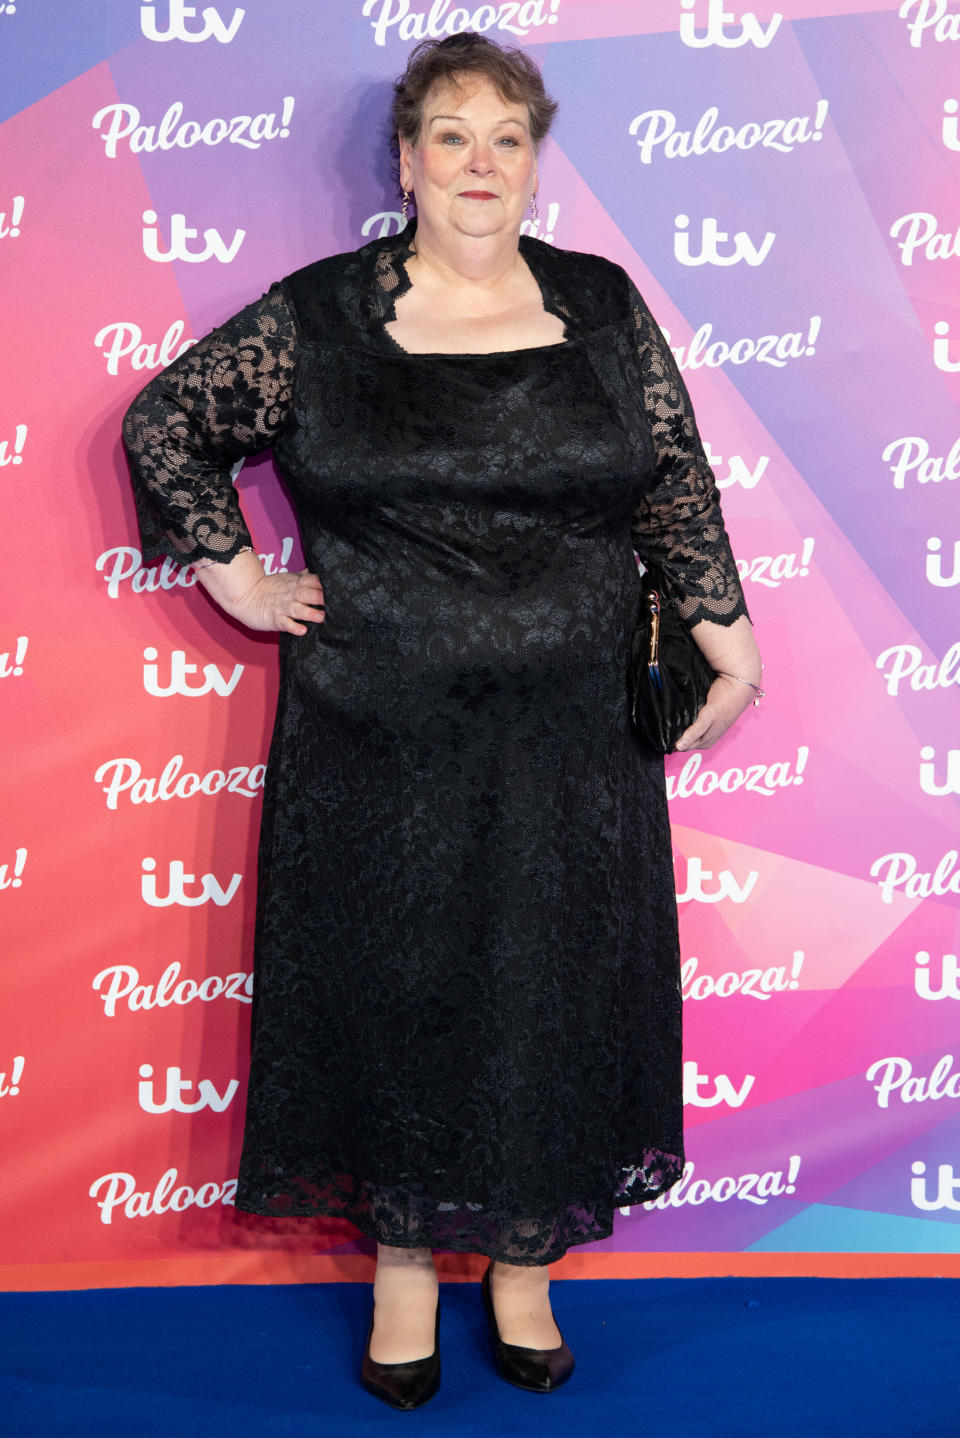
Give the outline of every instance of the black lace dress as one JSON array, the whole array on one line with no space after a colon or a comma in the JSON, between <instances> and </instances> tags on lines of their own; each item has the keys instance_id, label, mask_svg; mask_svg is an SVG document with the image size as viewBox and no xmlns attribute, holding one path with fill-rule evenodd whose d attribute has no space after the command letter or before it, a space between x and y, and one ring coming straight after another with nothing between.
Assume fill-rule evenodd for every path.
<instances>
[{"instance_id":1,"label":"black lace dress","mask_svg":"<svg viewBox=\"0 0 960 1438\"><path fill-rule=\"evenodd\" d=\"M295 501L307 562L325 586L326 620L303 637L280 635L281 690L267 773L260 851L251 1070L237 1204L266 1215L338 1215L385 1244L477 1252L520 1264L547 1264L572 1246L611 1236L615 1207L656 1197L682 1173L681 1012L676 904L662 761L644 754L629 729L624 672L640 584L633 549L664 564L684 596L684 617L729 623L746 610L710 473L673 357L626 272L606 261L521 238L521 251L567 336L556 345L484 355L407 355L384 329L403 290L415 221L402 234L320 262L284 280L153 378L124 419L145 556L228 560L250 541L229 476L235 460L271 446Z\"/></svg>"}]
</instances>

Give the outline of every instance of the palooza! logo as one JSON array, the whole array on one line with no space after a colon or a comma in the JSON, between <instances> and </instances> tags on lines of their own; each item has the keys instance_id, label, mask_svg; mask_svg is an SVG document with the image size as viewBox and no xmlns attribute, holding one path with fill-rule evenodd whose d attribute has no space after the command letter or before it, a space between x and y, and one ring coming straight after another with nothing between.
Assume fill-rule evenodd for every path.
<instances>
[{"instance_id":1,"label":"palooza! logo","mask_svg":"<svg viewBox=\"0 0 960 1438\"><path fill-rule=\"evenodd\" d=\"M946 773L942 783L936 779L936 749L928 745L921 748L920 755L919 784L923 792L934 797L941 797L960 793L960 749L947 750Z\"/></svg>"},{"instance_id":2,"label":"palooza! logo","mask_svg":"<svg viewBox=\"0 0 960 1438\"><path fill-rule=\"evenodd\" d=\"M198 341L191 338L184 339L184 321L176 320L168 328L159 344L144 342L141 329L137 324L129 322L114 322L103 327L95 336L94 343L102 352L107 362L107 372L112 375L118 375L120 360L129 356L132 370L164 368Z\"/></svg>"},{"instance_id":3,"label":"palooza! logo","mask_svg":"<svg viewBox=\"0 0 960 1438\"><path fill-rule=\"evenodd\" d=\"M17 238L20 234L20 226L25 206L25 198L21 195L13 196L9 222L7 220L7 212L0 210L0 239L7 238Z\"/></svg>"},{"instance_id":4,"label":"palooza! logo","mask_svg":"<svg viewBox=\"0 0 960 1438\"><path fill-rule=\"evenodd\" d=\"M109 598L119 597L121 583L129 581L132 592L141 593L192 587L197 581L197 575L191 564L178 565L167 555L160 565L143 566L141 551L134 546L117 546L103 552L96 560L96 570L103 573ZM258 554L267 575L286 572L293 549L293 537L283 537L279 559L275 552Z\"/></svg>"},{"instance_id":5,"label":"palooza! logo","mask_svg":"<svg viewBox=\"0 0 960 1438\"><path fill-rule=\"evenodd\" d=\"M876 667L884 673L888 695L897 696L902 679L909 677L911 690L915 692L931 691L937 688L949 688L960 683L960 643L955 643L950 646L940 662L922 663L923 655L920 647L907 643L888 647L877 659Z\"/></svg>"},{"instance_id":6,"label":"palooza! logo","mask_svg":"<svg viewBox=\"0 0 960 1438\"><path fill-rule=\"evenodd\" d=\"M458 7L448 14L452 0L432 0L429 11L411 12L410 0L364 0L362 15L370 18L376 45L385 46L389 30L394 29L400 41L418 41L428 38L436 39L470 30L482 33L494 28L513 35L524 36L534 27L557 23L560 0L516 0L512 3L482 4L474 12Z\"/></svg>"},{"instance_id":7,"label":"palooza! logo","mask_svg":"<svg viewBox=\"0 0 960 1438\"><path fill-rule=\"evenodd\" d=\"M89 1190L89 1196L97 1200L102 1224L111 1224L115 1210L122 1208L123 1216L129 1219L161 1215L167 1212L182 1212L193 1205L206 1209L219 1203L224 1206L234 1206L237 1183L236 1179L220 1183L211 1180L201 1185L195 1190L187 1184L177 1185L178 1170L172 1167L164 1173L153 1191L137 1190L134 1175L124 1172L115 1172L103 1175L94 1181Z\"/></svg>"},{"instance_id":8,"label":"palooza! logo","mask_svg":"<svg viewBox=\"0 0 960 1438\"><path fill-rule=\"evenodd\" d=\"M711 997L726 998L738 993L767 1002L774 993L798 989L800 974L804 959L804 951L796 951L793 955L790 978L784 965L772 966L764 970L757 968L746 969L741 973L730 971L716 978L706 974L696 975L699 959L692 956L683 963L681 971L682 1000L700 1001Z\"/></svg>"},{"instance_id":9,"label":"palooza! logo","mask_svg":"<svg viewBox=\"0 0 960 1438\"><path fill-rule=\"evenodd\" d=\"M935 1001L946 999L960 1000L960 963L956 954L944 954L941 959L939 988L933 989L930 970L931 956L929 952L921 950L915 956L914 988L918 996L924 1000Z\"/></svg>"},{"instance_id":10,"label":"palooza! logo","mask_svg":"<svg viewBox=\"0 0 960 1438\"><path fill-rule=\"evenodd\" d=\"M168 871L167 892L163 897L157 891L156 859L148 856L141 861L141 896L144 902L152 907L160 908L175 905L186 907L197 907L212 901L217 907L225 907L235 895L242 880L242 874L234 873L227 887L223 888L211 872L199 878L200 894L188 894L186 890L199 882L194 874L187 873L183 861L171 860Z\"/></svg>"},{"instance_id":11,"label":"palooza! logo","mask_svg":"<svg viewBox=\"0 0 960 1438\"><path fill-rule=\"evenodd\" d=\"M698 1179L694 1181L695 1164L693 1160L686 1161L680 1181L656 1199L645 1202L640 1206L647 1211L664 1210L690 1205L697 1206L708 1201L722 1203L734 1198L763 1207L771 1198L795 1192L801 1164L800 1155L791 1155L785 1175L783 1170L746 1173L738 1177L724 1176L714 1180ZM631 1210L628 1205L619 1212L628 1214Z\"/></svg>"},{"instance_id":12,"label":"palooza! logo","mask_svg":"<svg viewBox=\"0 0 960 1438\"><path fill-rule=\"evenodd\" d=\"M189 43L200 43L212 37L221 43L229 43L235 36L245 16L245 9L235 9L229 23L225 23L217 10L210 5L202 10L202 29L189 29L187 22L194 20L197 14L196 8L188 6L181 0L166 0L168 16L167 28L163 31L158 27L155 0L145 0L140 9L141 32L149 40L159 42L178 40Z\"/></svg>"},{"instance_id":13,"label":"palooza! logo","mask_svg":"<svg viewBox=\"0 0 960 1438\"><path fill-rule=\"evenodd\" d=\"M23 882L22 877L28 855L27 847L18 847L15 852L13 871L9 876L9 866L6 862L0 866L0 890L11 888L20 888Z\"/></svg>"},{"instance_id":14,"label":"palooza! logo","mask_svg":"<svg viewBox=\"0 0 960 1438\"><path fill-rule=\"evenodd\" d=\"M227 120L215 117L202 124L193 120L182 120L185 105L177 99L169 106L158 125L141 124L141 112L135 105L119 102L101 108L92 119L92 127L101 131L107 158L116 158L120 141L128 141L130 152L135 154L176 149L187 150L198 144L214 146L226 141L258 151L265 141L289 137L295 97L284 96L279 123L276 112L261 112L256 115L242 114Z\"/></svg>"},{"instance_id":15,"label":"palooza! logo","mask_svg":"<svg viewBox=\"0 0 960 1438\"><path fill-rule=\"evenodd\" d=\"M670 800L707 796L715 792L730 794L742 788L768 797L776 794L778 790L804 783L803 774L810 753L808 745L798 747L794 770L793 761L785 760L749 765L745 770L734 766L720 773L713 770L701 770L703 755L699 751L689 755L678 775L670 774L666 778L667 795Z\"/></svg>"},{"instance_id":16,"label":"palooza! logo","mask_svg":"<svg viewBox=\"0 0 960 1438\"><path fill-rule=\"evenodd\" d=\"M960 893L960 871L958 867L958 850L951 850L942 856L934 871L919 871L916 857L906 852L895 852L881 856L871 865L870 874L880 885L883 902L892 902L897 890L902 888L905 898L916 899Z\"/></svg>"},{"instance_id":17,"label":"palooza! logo","mask_svg":"<svg viewBox=\"0 0 960 1438\"><path fill-rule=\"evenodd\" d=\"M102 785L108 808L117 810L119 795L127 793L132 804L190 798L199 793L212 797L222 791L240 794L247 798L255 798L263 786L266 766L262 764L236 766L226 771L216 769L201 776L194 772L180 773L184 755L176 754L168 761L159 777L143 778L141 765L135 759L119 758L107 761L98 768L94 776L95 782Z\"/></svg>"},{"instance_id":18,"label":"palooza! logo","mask_svg":"<svg viewBox=\"0 0 960 1438\"><path fill-rule=\"evenodd\" d=\"M738 48L750 44L760 49L767 48L771 43L783 19L781 13L775 12L765 29L752 12L744 12L739 19L733 14L724 12L725 0L706 0L706 29L702 35L697 34L697 0L680 0L681 8L688 12L679 18L679 34L684 45L693 48L705 48L713 45L724 48ZM726 24L740 24L740 34L734 37L726 33Z\"/></svg>"},{"instance_id":19,"label":"palooza! logo","mask_svg":"<svg viewBox=\"0 0 960 1438\"><path fill-rule=\"evenodd\" d=\"M913 1066L909 1059L896 1056L886 1057L873 1063L865 1075L867 1081L873 1083L877 1096L877 1107L888 1108L891 1095L895 1094L903 1103L933 1101L945 1098L960 1098L960 1072L952 1072L953 1055L945 1054L936 1064L928 1077L913 1075Z\"/></svg>"},{"instance_id":20,"label":"palooza! logo","mask_svg":"<svg viewBox=\"0 0 960 1438\"><path fill-rule=\"evenodd\" d=\"M13 655L8 651L0 652L0 678L13 677L21 677L24 672L24 663L29 640L26 636L19 636L16 641L16 647Z\"/></svg>"},{"instance_id":21,"label":"palooza! logo","mask_svg":"<svg viewBox=\"0 0 960 1438\"><path fill-rule=\"evenodd\" d=\"M670 346L681 370L718 367L728 362L739 365L753 360L782 368L792 359L813 356L822 321L820 316L814 316L809 319L806 336L799 331L779 335L773 334L738 339L731 344L723 340L711 341L714 326L708 320L699 327L688 346ZM669 345L671 336L669 330L661 327L663 334Z\"/></svg>"},{"instance_id":22,"label":"palooza! logo","mask_svg":"<svg viewBox=\"0 0 960 1438\"><path fill-rule=\"evenodd\" d=\"M199 982L189 978L180 978L181 966L179 961L173 961L163 972L156 985L141 983L139 971L132 965L118 964L107 967L95 976L91 985L103 1001L105 1017L116 1017L118 1001L125 999L128 1010L134 1012L185 1005L196 1000L210 1002L221 997L247 1004L252 1003L253 985L253 972L235 972L225 976L211 975Z\"/></svg>"},{"instance_id":23,"label":"palooza! logo","mask_svg":"<svg viewBox=\"0 0 960 1438\"><path fill-rule=\"evenodd\" d=\"M165 1090L162 1098L158 1101L156 1097L153 1066L144 1063L139 1070L138 1099L141 1110L156 1115L170 1112L195 1113L208 1107L218 1113L225 1112L239 1088L239 1081L232 1078L221 1095L211 1080L201 1079L196 1085L199 1096L194 1102L184 1098L184 1094L195 1086L192 1081L181 1079L180 1067L168 1067L166 1071Z\"/></svg>"},{"instance_id":24,"label":"palooza! logo","mask_svg":"<svg viewBox=\"0 0 960 1438\"><path fill-rule=\"evenodd\" d=\"M960 110L960 102L955 98L948 98L943 102L942 139L945 146L949 149L960 152L960 124L958 124L958 110Z\"/></svg>"},{"instance_id":25,"label":"palooza! logo","mask_svg":"<svg viewBox=\"0 0 960 1438\"><path fill-rule=\"evenodd\" d=\"M941 232L937 230L937 218L930 212L911 212L898 218L889 231L890 237L896 239L901 253L901 263L905 266L911 266L915 252L922 247L925 258L932 260L941 260L960 255L960 225L952 235L947 231ZM903 238L899 239L900 231L906 225L906 230Z\"/></svg>"},{"instance_id":26,"label":"palooza! logo","mask_svg":"<svg viewBox=\"0 0 960 1438\"><path fill-rule=\"evenodd\" d=\"M191 587L198 582L196 573L191 565L178 565L169 556L165 556L160 566L143 567L140 549L129 546L118 546L103 552L96 560L97 572L103 572L109 598L118 598L122 581L131 580L131 589L136 593Z\"/></svg>"},{"instance_id":27,"label":"palooza! logo","mask_svg":"<svg viewBox=\"0 0 960 1438\"><path fill-rule=\"evenodd\" d=\"M829 101L819 100L814 115L795 116L788 119L774 118L759 122L748 121L735 130L729 123L718 126L719 108L710 106L700 117L692 130L677 129L677 115L666 109L651 109L638 114L629 124L628 133L636 139L643 163L652 164L656 147L662 146L665 159L687 158L693 155L720 154L734 148L745 151L759 146L790 154L799 145L822 139L823 126L827 117Z\"/></svg>"},{"instance_id":28,"label":"palooza! logo","mask_svg":"<svg viewBox=\"0 0 960 1438\"><path fill-rule=\"evenodd\" d=\"M13 452L9 453L9 443L6 439L0 442L0 468L11 464L18 465L23 464L23 457L22 452L27 439L28 428L26 424L16 424L15 429L15 437L13 443Z\"/></svg>"},{"instance_id":29,"label":"palooza! logo","mask_svg":"<svg viewBox=\"0 0 960 1438\"><path fill-rule=\"evenodd\" d=\"M220 697L227 697L232 694L244 669L244 664L235 664L229 678L225 678L218 667L211 662L203 666L204 681L191 685L187 676L198 673L199 665L187 663L186 652L182 650L172 650L170 657L170 674L167 684L161 684L159 677L158 650L151 646L143 650L144 659L148 662L143 665L143 686L147 693L155 697L165 698L177 695L185 697L200 697L213 693Z\"/></svg>"},{"instance_id":30,"label":"palooza! logo","mask_svg":"<svg viewBox=\"0 0 960 1438\"><path fill-rule=\"evenodd\" d=\"M949 15L947 11L948 0L904 0L898 12L899 18L907 20L907 27L910 32L910 45L920 49L925 31L933 30L933 37L936 42L940 42L960 39L960 11ZM916 12L911 18L911 10Z\"/></svg>"},{"instance_id":31,"label":"palooza! logo","mask_svg":"<svg viewBox=\"0 0 960 1438\"><path fill-rule=\"evenodd\" d=\"M756 267L763 263L769 253L776 236L774 232L766 232L758 247L745 231L736 232L732 238L732 250L722 255L719 248L730 241L729 233L720 230L718 220L712 217L705 217L701 223L700 252L696 255L692 254L690 246L690 236L687 232L690 223L689 216L679 213L675 218L674 254L679 263L692 267L708 264L728 267L744 261L751 267Z\"/></svg>"},{"instance_id":32,"label":"palooza! logo","mask_svg":"<svg viewBox=\"0 0 960 1438\"><path fill-rule=\"evenodd\" d=\"M20 1092L20 1085L25 1065L25 1060L23 1056L18 1056L13 1059L8 1083L6 1071L0 1071L0 1098L8 1096L17 1096Z\"/></svg>"},{"instance_id":33,"label":"palooza! logo","mask_svg":"<svg viewBox=\"0 0 960 1438\"><path fill-rule=\"evenodd\" d=\"M914 1176L910 1183L910 1195L913 1206L920 1210L929 1212L946 1209L960 1213L960 1178L955 1177L952 1165L942 1164L937 1167L937 1194L935 1199L928 1198L926 1176L926 1164L920 1160L912 1162L911 1171Z\"/></svg>"},{"instance_id":34,"label":"palooza! logo","mask_svg":"<svg viewBox=\"0 0 960 1438\"><path fill-rule=\"evenodd\" d=\"M812 537L804 539L799 560L796 553L783 553L776 556L760 556L750 560L737 560L736 565L741 580L759 583L771 588L779 588L784 581L809 575L815 542Z\"/></svg>"},{"instance_id":35,"label":"palooza! logo","mask_svg":"<svg viewBox=\"0 0 960 1438\"><path fill-rule=\"evenodd\" d=\"M143 212L144 227L142 241L143 253L152 261L165 263L177 260L192 263L202 263L213 257L222 263L230 263L236 256L247 232L242 229L236 230L229 244L225 242L217 229L210 227L203 231L203 249L195 250L189 249L189 241L199 238L199 230L187 226L186 215L173 213L170 218L169 247L166 251L161 250L160 243L157 212L151 209Z\"/></svg>"},{"instance_id":36,"label":"palooza! logo","mask_svg":"<svg viewBox=\"0 0 960 1438\"><path fill-rule=\"evenodd\" d=\"M904 489L907 474L915 470L918 484L934 483L960 478L960 437L955 441L946 457L930 457L930 444L923 437L907 436L893 441L887 445L881 456L884 462L890 464L895 488Z\"/></svg>"},{"instance_id":37,"label":"palooza! logo","mask_svg":"<svg viewBox=\"0 0 960 1438\"><path fill-rule=\"evenodd\" d=\"M361 236L365 239L384 239L390 234L398 234L406 222L399 210L377 210L376 214L369 214L361 225ZM542 240L546 244L556 244L556 237L553 233L560 215L560 206L553 199L546 208L546 218L543 222L543 233L540 233L540 220L524 220L520 227L520 234L532 234L534 240Z\"/></svg>"},{"instance_id":38,"label":"palooza! logo","mask_svg":"<svg viewBox=\"0 0 960 1438\"><path fill-rule=\"evenodd\" d=\"M360 233L363 238L383 238L398 233L404 226L405 222L400 211L394 210L383 210L370 215L362 224ZM540 231L541 220L526 219L521 223L520 231L549 244L555 244L554 230L559 217L560 209L559 202L550 202L546 207L546 216L543 221L544 231Z\"/></svg>"},{"instance_id":39,"label":"palooza! logo","mask_svg":"<svg viewBox=\"0 0 960 1438\"><path fill-rule=\"evenodd\" d=\"M948 588L960 584L960 539L954 541L953 549L952 574L945 575L943 569L943 559L941 554L942 542L939 537L932 537L927 540L926 547L928 552L925 563L925 575L928 582L935 587Z\"/></svg>"},{"instance_id":40,"label":"palooza! logo","mask_svg":"<svg viewBox=\"0 0 960 1438\"><path fill-rule=\"evenodd\" d=\"M361 237L366 238L384 238L395 234L404 228L405 222L401 212L396 209L376 212L368 217L361 226Z\"/></svg>"},{"instance_id":41,"label":"palooza! logo","mask_svg":"<svg viewBox=\"0 0 960 1438\"><path fill-rule=\"evenodd\" d=\"M677 891L677 903L692 901L714 904L727 899L736 904L743 904L749 897L759 877L759 871L750 870L742 885L729 870L718 871L716 878L716 887L711 893L706 890L703 882L713 880L713 871L704 868L700 857L692 856L686 860L687 866L685 888Z\"/></svg>"},{"instance_id":42,"label":"palooza! logo","mask_svg":"<svg viewBox=\"0 0 960 1438\"><path fill-rule=\"evenodd\" d=\"M707 1075L699 1073L696 1059L683 1062L683 1104L707 1109L725 1103L734 1108L738 1108L744 1103L752 1088L756 1077L747 1073L738 1089L731 1080L726 1074L718 1074L714 1080ZM701 1093L702 1086L713 1083L713 1094Z\"/></svg>"}]
</instances>

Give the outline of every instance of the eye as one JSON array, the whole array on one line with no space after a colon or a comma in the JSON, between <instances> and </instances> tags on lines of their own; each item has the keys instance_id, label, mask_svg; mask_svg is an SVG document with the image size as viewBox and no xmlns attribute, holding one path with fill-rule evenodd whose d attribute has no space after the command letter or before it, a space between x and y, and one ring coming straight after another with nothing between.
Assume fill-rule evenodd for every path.
<instances>
[{"instance_id":1,"label":"eye","mask_svg":"<svg viewBox=\"0 0 960 1438\"><path fill-rule=\"evenodd\" d=\"M515 137L509 136L501 137L500 144L510 147L517 147L520 142Z\"/></svg>"},{"instance_id":2,"label":"eye","mask_svg":"<svg viewBox=\"0 0 960 1438\"><path fill-rule=\"evenodd\" d=\"M462 137L451 132L443 135L442 138L442 143L445 144L452 142L457 145L462 142Z\"/></svg>"}]
</instances>

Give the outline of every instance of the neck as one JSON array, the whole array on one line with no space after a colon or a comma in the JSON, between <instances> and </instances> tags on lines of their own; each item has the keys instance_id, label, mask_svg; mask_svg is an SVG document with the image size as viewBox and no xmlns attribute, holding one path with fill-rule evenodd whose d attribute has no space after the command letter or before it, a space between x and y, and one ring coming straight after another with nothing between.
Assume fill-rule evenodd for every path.
<instances>
[{"instance_id":1,"label":"neck","mask_svg":"<svg viewBox=\"0 0 960 1438\"><path fill-rule=\"evenodd\" d=\"M509 281L516 273L519 261L519 235L510 231L479 237L470 236L452 229L439 232L418 216L412 262L422 278L454 288L477 288L496 290Z\"/></svg>"}]
</instances>

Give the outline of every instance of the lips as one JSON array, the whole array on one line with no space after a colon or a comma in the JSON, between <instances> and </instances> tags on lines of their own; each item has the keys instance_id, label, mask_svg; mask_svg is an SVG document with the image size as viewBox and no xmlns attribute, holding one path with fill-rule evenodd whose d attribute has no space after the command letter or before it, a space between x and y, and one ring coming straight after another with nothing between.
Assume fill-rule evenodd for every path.
<instances>
[{"instance_id":1,"label":"lips","mask_svg":"<svg viewBox=\"0 0 960 1438\"><path fill-rule=\"evenodd\" d=\"M460 197L465 198L470 198L484 200L498 198L494 193L485 191L467 191L465 192L460 192Z\"/></svg>"}]
</instances>

